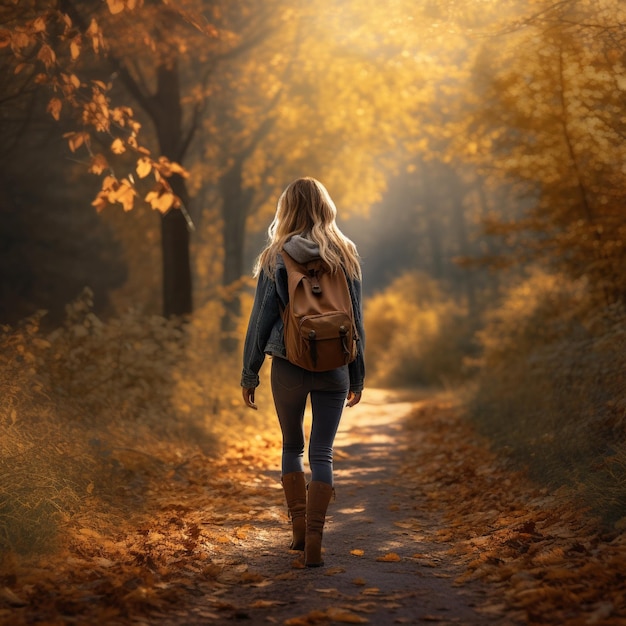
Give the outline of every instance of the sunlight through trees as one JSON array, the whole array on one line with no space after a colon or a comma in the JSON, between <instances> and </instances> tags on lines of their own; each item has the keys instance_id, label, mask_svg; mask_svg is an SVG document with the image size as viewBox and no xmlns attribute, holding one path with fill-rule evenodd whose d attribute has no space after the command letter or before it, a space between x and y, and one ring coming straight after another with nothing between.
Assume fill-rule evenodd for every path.
<instances>
[{"instance_id":1,"label":"sunlight through trees","mask_svg":"<svg viewBox=\"0 0 626 626\"><path fill-rule=\"evenodd\" d=\"M363 259L369 385L426 390L446 388L463 404L462 423L486 435L502 459L526 469L548 500L560 488L596 516L593 524L618 538L626 526L626 401L626 219L626 6L622 0L323 0L7 0L0 5L0 332L1 550L0 619L4 604L28 611L19 596L32 597L19 565L32 552L78 557L118 526L133 502L156 496L141 489L162 481L166 493L187 495L201 488L190 475L197 470L216 491L200 501L218 503L224 467L216 460L236 433L239 478L277 443L267 370L262 373L263 410L251 419L240 404L239 354L252 293L251 269L282 188L304 174L321 179L337 203L342 230L355 240ZM165 538L183 532L193 567L201 525L198 509L184 518L182 510L160 512ZM468 568L509 585L494 551ZM150 550L145 516L136 528L126 519L134 550ZM621 618L594 597L585 619ZM437 474L434 460L428 477L437 492L454 480ZM114 596L132 605L143 592L117 589ZM446 411L440 407L437 437L446 438ZM146 573L147 559L132 560L133 572ZM256 457L246 466L245 446L253 440ZM510 526L525 548L532 535ZM95 570L104 577L112 551ZM148 584L140 586L153 599L161 593ZM219 544L220 531L206 532Z\"/></svg>"}]
</instances>

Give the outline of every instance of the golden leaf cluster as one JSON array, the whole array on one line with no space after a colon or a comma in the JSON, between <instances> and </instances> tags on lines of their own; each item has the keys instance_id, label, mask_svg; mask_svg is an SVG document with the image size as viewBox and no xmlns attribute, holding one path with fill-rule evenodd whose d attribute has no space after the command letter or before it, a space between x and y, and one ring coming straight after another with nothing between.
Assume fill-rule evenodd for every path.
<instances>
[{"instance_id":1,"label":"golden leaf cluster","mask_svg":"<svg viewBox=\"0 0 626 626\"><path fill-rule=\"evenodd\" d=\"M113 172L114 162L129 152L137 154L136 172L140 179L145 179L154 171L154 192L147 201L157 210L166 211L180 203L162 179L176 175L187 176L182 167L168 159L152 159L150 152L139 139L140 124L129 106L113 106L109 93L112 85L102 80L85 78L85 68L90 62L87 52L101 56L101 61L110 51L111 38L116 38L116 25L110 19L122 19L121 13L143 11L143 2L139 0L109 0L106 4L106 11L93 14L86 23L76 22L59 8L28 7L19 15L6 20L6 27L0 29L0 47L9 49L15 73L28 73L37 84L47 87L52 94L45 109L57 122L64 116L73 120L77 128L65 134L70 150L76 153L85 151L88 156L88 171L99 176L107 174L102 180L102 189L93 203L99 210L109 203L120 203L125 210L131 210L139 193L135 188L133 176L128 173L118 176ZM101 136L109 136L109 155L92 152L93 145L103 142ZM114 184L110 179L111 175L117 180Z\"/></svg>"}]
</instances>

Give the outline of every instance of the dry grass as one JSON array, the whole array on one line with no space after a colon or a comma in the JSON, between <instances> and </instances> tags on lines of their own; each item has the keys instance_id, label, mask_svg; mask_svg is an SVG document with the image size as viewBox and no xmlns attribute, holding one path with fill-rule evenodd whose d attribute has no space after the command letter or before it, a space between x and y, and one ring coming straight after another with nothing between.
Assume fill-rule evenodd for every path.
<instances>
[{"instance_id":1,"label":"dry grass","mask_svg":"<svg viewBox=\"0 0 626 626\"><path fill-rule=\"evenodd\" d=\"M118 515L141 509L142 503L136 495L197 455L217 455L229 437L241 441L275 425L269 401L261 412L245 411L240 398L240 366L238 354L228 358L219 353L219 309L213 305L200 312L184 327L159 317L146 318L132 312L104 324L91 312L91 294L87 291L67 308L66 324L47 336L39 330L40 314L26 320L17 328L0 329L0 466L0 553L29 554L59 548L64 538L63 530L74 516L92 515L114 525Z\"/></svg>"},{"instance_id":2,"label":"dry grass","mask_svg":"<svg viewBox=\"0 0 626 626\"><path fill-rule=\"evenodd\" d=\"M493 311L480 337L484 350L480 374L470 406L470 413L484 432L528 468L532 476L553 486L569 485L575 489L585 504L591 506L610 523L626 515L626 336L625 329L626 311L618 306L599 309L589 307L584 283L574 283L562 277L538 272L511 290L500 309Z\"/></svg>"}]
</instances>

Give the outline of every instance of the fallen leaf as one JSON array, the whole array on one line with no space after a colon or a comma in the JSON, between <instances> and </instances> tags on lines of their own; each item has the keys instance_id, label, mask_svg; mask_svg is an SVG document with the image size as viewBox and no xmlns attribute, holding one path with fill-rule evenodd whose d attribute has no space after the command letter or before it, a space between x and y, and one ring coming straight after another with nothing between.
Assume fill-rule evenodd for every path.
<instances>
[{"instance_id":1,"label":"fallen leaf","mask_svg":"<svg viewBox=\"0 0 626 626\"><path fill-rule=\"evenodd\" d=\"M27 606L28 603L24 601L15 594L12 590L7 587L2 587L4 588L0 588L0 600L4 601L7 604L12 607L20 607Z\"/></svg>"},{"instance_id":2,"label":"fallen leaf","mask_svg":"<svg viewBox=\"0 0 626 626\"><path fill-rule=\"evenodd\" d=\"M330 620L343 623L364 624L370 621L366 618L344 609L331 607L327 609L326 614Z\"/></svg>"},{"instance_id":3,"label":"fallen leaf","mask_svg":"<svg viewBox=\"0 0 626 626\"><path fill-rule=\"evenodd\" d=\"M266 600L260 599L253 602L250 606L250 608L260 609L265 608L271 608L275 606L280 606L288 604L282 601L274 600Z\"/></svg>"},{"instance_id":4,"label":"fallen leaf","mask_svg":"<svg viewBox=\"0 0 626 626\"><path fill-rule=\"evenodd\" d=\"M251 572L244 572L241 577L241 581L245 583L255 583L254 587L266 580L265 577L259 573Z\"/></svg>"},{"instance_id":5,"label":"fallen leaf","mask_svg":"<svg viewBox=\"0 0 626 626\"><path fill-rule=\"evenodd\" d=\"M283 626L310 626L313 624L320 622L327 622L327 614L324 612L318 610L314 610L304 615L288 619L283 623Z\"/></svg>"},{"instance_id":6,"label":"fallen leaf","mask_svg":"<svg viewBox=\"0 0 626 626\"><path fill-rule=\"evenodd\" d=\"M380 589L375 587L370 587L372 588L367 588L360 592L364 595L377 595L380 593Z\"/></svg>"}]
</instances>

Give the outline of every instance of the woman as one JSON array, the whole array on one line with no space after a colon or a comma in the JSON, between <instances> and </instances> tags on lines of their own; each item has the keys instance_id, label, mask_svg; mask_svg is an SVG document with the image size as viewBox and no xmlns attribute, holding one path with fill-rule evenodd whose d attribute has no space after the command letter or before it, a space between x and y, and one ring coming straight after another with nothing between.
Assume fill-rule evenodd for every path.
<instances>
[{"instance_id":1,"label":"woman","mask_svg":"<svg viewBox=\"0 0 626 626\"><path fill-rule=\"evenodd\" d=\"M244 346L244 363L241 382L244 403L255 410L255 390L259 383L258 373L267 354L272 357L271 382L273 397L283 437L282 462L282 482L292 523L293 538L290 549L305 550L305 565L312 567L323 565L321 554L322 535L327 508L333 492L333 444L344 406L352 407L360 401L364 378L364 335L362 319L361 274L358 254L354 243L343 235L336 224L337 210L325 187L317 180L307 177L294 180L280 196L275 216L268 230L268 243L256 262L255 271L258 281ZM344 271L348 279L358 339L356 359L347 365L326 372L311 372L290 363L286 358L281 311L288 302L287 273L282 255L283 250L299 264L320 258L330 266L331 270ZM305 439L303 424L306 400L311 395L312 419L309 447L310 483L307 492L303 463Z\"/></svg>"}]
</instances>

